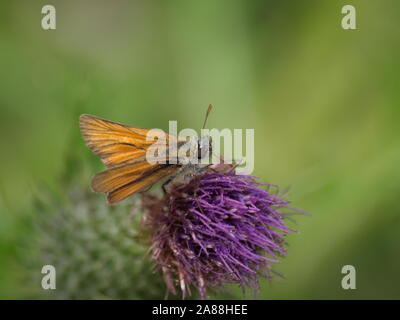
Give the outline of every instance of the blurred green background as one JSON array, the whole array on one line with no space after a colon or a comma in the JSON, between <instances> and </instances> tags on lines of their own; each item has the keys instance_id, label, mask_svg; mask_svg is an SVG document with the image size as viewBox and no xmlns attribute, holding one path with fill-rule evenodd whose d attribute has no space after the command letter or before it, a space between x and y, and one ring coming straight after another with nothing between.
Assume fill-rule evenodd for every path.
<instances>
[{"instance_id":1,"label":"blurred green background","mask_svg":"<svg viewBox=\"0 0 400 320\"><path fill-rule=\"evenodd\" d=\"M47 189L61 197L66 188L63 177L67 174L79 174L78 184L89 189L90 176L103 168L100 162L85 146L79 134L78 118L81 113L88 113L135 126L168 129L168 120L177 120L181 127L199 128L206 106L211 102L215 107L209 120L208 128L255 128L255 172L263 181L289 187L292 205L311 213L312 217L296 216L298 233L290 236L289 256L276 267L286 278L262 283L259 299L400 299L400 207L397 201L400 193L400 92L398 85L400 66L400 2L396 0L344 1L339 0L265 1L216 0L196 1L50 1L57 10L57 30L45 31L41 28L41 9L48 1L0 1L0 144L1 148L0 185L0 298L36 298L32 291L41 284L27 280L29 272L40 274L40 270L24 263L25 256L35 255L25 241L33 242L43 235L32 230L29 221L38 219L41 212L34 204L38 194ZM355 266L357 273L357 290L341 289L341 267L348 264ZM357 11L357 30L343 30L341 9L344 4L353 4ZM234 289L235 298L242 298L241 290ZM83 175L80 166L88 167ZM222 298L227 296L223 293L214 297Z\"/></svg>"}]
</instances>

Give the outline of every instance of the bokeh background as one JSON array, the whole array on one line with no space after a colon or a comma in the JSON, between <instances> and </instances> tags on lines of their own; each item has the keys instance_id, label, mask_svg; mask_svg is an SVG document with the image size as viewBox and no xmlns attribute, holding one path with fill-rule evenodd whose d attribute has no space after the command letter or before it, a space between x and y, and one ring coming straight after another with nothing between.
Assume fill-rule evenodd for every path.
<instances>
[{"instance_id":1,"label":"bokeh background","mask_svg":"<svg viewBox=\"0 0 400 320\"><path fill-rule=\"evenodd\" d=\"M1 149L0 184L0 298L42 298L40 267L61 253L66 261L76 259L73 252L80 249L80 258L73 263L77 269L96 264L88 276L101 270L112 270L100 275L105 287L114 288L132 282L122 296L110 290L104 298L139 298L148 296L135 293L135 284L141 273L130 272L130 268L118 268L113 275L113 267L101 262L105 251L113 253L119 242L101 248L88 258L85 245L98 245L97 233L80 241L70 240L74 231L86 228L88 221L66 230L60 211L69 211L79 217L81 199L70 188L88 189L91 175L102 169L101 163L85 146L79 134L78 118L81 113L88 113L135 126L168 129L168 120L177 120L181 127L199 128L208 103L215 105L207 126L218 128L255 128L255 173L264 181L290 188L289 198L293 205L309 212L312 216L297 216L294 227L301 232L290 236L289 255L275 268L286 276L271 283L263 281L258 299L400 299L400 207L398 201L400 190L400 91L398 85L400 65L400 2L396 0L360 0L244 1L239 0L171 1L51 1L57 11L57 30L45 31L41 28L41 9L48 1L0 1L0 145ZM357 11L357 30L342 30L341 25L341 7L346 4L353 4ZM341 267L348 264L355 266L357 273L357 290L341 289ZM89 201L97 201L96 214L105 226L106 231L120 229L101 212L108 210L102 196L88 193ZM44 298L102 298L102 294L68 295L61 282L56 289L63 294L46 293ZM235 286L230 293L215 294L215 298L244 297ZM49 257L40 253L45 242L56 245ZM41 220L52 221L50 229L43 230L35 225ZM122 251L129 265L129 242L128 249ZM46 234L53 234L56 240L46 239Z\"/></svg>"}]
</instances>

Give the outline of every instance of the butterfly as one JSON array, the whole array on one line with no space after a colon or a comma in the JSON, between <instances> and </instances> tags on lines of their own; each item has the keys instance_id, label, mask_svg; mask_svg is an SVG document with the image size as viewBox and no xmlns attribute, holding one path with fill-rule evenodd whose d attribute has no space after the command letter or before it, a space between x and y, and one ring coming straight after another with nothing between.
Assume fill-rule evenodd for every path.
<instances>
[{"instance_id":1,"label":"butterfly","mask_svg":"<svg viewBox=\"0 0 400 320\"><path fill-rule=\"evenodd\" d=\"M93 191L107 194L107 201L111 204L119 202L136 193L145 190L163 178L170 177L163 186L174 179L177 174L185 169L197 171L201 166L179 161L172 161L171 145L177 145L178 153L188 141L185 139L181 139L170 134L165 133L166 140L165 161L156 162L147 160L147 153L152 146L158 142L158 137L150 134L150 129L138 128L107 120L83 113L80 117L80 129L88 147L101 158L107 169L95 175L92 181L91 186ZM209 156L212 145L211 138L205 137L197 140L198 159ZM204 122L203 127L213 106L209 105Z\"/></svg>"}]
</instances>

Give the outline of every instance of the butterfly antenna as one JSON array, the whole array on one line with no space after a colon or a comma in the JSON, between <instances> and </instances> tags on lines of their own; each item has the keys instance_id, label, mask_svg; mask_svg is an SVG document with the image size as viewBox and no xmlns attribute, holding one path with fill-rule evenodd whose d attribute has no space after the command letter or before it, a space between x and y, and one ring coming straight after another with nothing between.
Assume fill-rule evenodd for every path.
<instances>
[{"instance_id":1,"label":"butterfly antenna","mask_svg":"<svg viewBox=\"0 0 400 320\"><path fill-rule=\"evenodd\" d=\"M209 104L206 114L203 125L202 129L204 129L209 115L212 109L212 106L213 105Z\"/></svg>"}]
</instances>

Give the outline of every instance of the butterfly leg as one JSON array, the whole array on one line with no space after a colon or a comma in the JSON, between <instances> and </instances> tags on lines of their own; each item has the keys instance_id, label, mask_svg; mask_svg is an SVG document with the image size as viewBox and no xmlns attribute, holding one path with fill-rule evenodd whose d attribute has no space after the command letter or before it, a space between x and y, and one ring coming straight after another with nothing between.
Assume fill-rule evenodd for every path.
<instances>
[{"instance_id":1,"label":"butterfly leg","mask_svg":"<svg viewBox=\"0 0 400 320\"><path fill-rule=\"evenodd\" d=\"M162 189L164 193L164 194L168 192L167 191L166 188L169 183L175 178L175 175L172 176L165 181L162 185Z\"/></svg>"},{"instance_id":2,"label":"butterfly leg","mask_svg":"<svg viewBox=\"0 0 400 320\"><path fill-rule=\"evenodd\" d=\"M178 177L184 168L182 167L180 168L174 173L170 176L168 178L162 185L162 189L164 193L167 193L167 191L166 189L168 185L169 184Z\"/></svg>"}]
</instances>

